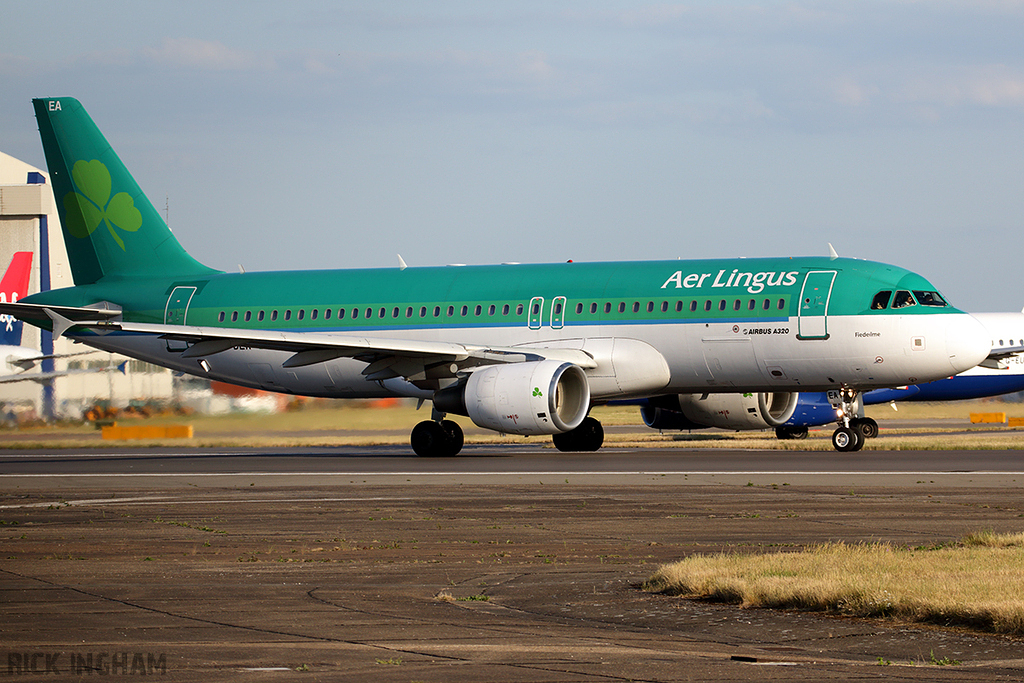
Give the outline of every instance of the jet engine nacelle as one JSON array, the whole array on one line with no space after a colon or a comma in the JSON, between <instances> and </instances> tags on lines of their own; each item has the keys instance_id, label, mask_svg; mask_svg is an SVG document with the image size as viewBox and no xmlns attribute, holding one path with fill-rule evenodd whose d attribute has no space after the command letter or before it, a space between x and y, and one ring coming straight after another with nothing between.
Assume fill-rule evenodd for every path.
<instances>
[{"instance_id":1,"label":"jet engine nacelle","mask_svg":"<svg viewBox=\"0 0 1024 683\"><path fill-rule=\"evenodd\" d=\"M798 405L799 393L748 393L742 394L685 394L653 400L641 409L642 418L647 426L656 429L696 429L710 427L737 430L757 430L780 426L792 417Z\"/></svg>"},{"instance_id":2,"label":"jet engine nacelle","mask_svg":"<svg viewBox=\"0 0 1024 683\"><path fill-rule=\"evenodd\" d=\"M466 381L435 392L433 399L435 408L443 412L468 416L477 426L505 433L525 435L553 434L567 432L579 426L589 411L590 394L586 373L576 364L554 360L488 366L471 373Z\"/></svg>"}]
</instances>

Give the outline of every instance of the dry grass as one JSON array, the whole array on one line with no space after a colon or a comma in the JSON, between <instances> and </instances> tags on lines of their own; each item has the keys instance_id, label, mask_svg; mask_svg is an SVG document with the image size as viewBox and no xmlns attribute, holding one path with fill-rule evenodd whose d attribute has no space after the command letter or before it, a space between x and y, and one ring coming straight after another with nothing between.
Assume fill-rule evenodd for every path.
<instances>
[{"instance_id":1,"label":"dry grass","mask_svg":"<svg viewBox=\"0 0 1024 683\"><path fill-rule=\"evenodd\" d=\"M907 548L887 543L857 544L833 543L811 547L801 552L743 555L733 554L697 555L659 569L644 585L644 590L751 607L813 610L860 617L881 617L968 628L1022 637L1024 631L1024 534L1002 535L984 532L973 534L956 543L934 547Z\"/></svg>"},{"instance_id":2,"label":"dry grass","mask_svg":"<svg viewBox=\"0 0 1024 683\"><path fill-rule=\"evenodd\" d=\"M59 448L128 446L132 447L179 446L223 448L242 447L273 448L391 444L407 444L414 424L430 417L428 408L417 411L413 401L391 408L376 408L368 401L342 400L334 401L314 401L301 410L278 413L239 413L215 416L166 417L121 419L119 424L193 424L195 439L107 442L89 425L40 426L18 430L0 430L0 448ZM869 441L865 449L874 450L1023 449L1024 439L1020 431L989 425L972 427L941 425L912 429L891 429L884 423L885 418L920 419L954 418L965 421L971 411L994 411L1024 415L1024 404L983 401L945 403L906 404L896 414L887 406L869 406L869 412L882 422L883 438ZM744 449L833 451L831 441L832 425L812 430L808 440L778 441L771 430L752 432L730 432L719 430L660 433L642 426L636 406L599 406L591 412L606 427L629 426L633 429L606 431L605 448L740 448ZM551 448L550 437L504 436L475 427L467 417L449 416L464 427L467 444L512 444ZM949 432L958 432L955 438L949 438Z\"/></svg>"},{"instance_id":3,"label":"dry grass","mask_svg":"<svg viewBox=\"0 0 1024 683\"><path fill-rule=\"evenodd\" d=\"M889 404L866 406L865 411L866 415L879 421L892 420L937 419L967 419L971 412L1005 412L1008 417L1024 417L1024 402L1011 402L994 398L962 401L930 402L903 402L897 404L897 410L893 410Z\"/></svg>"}]
</instances>

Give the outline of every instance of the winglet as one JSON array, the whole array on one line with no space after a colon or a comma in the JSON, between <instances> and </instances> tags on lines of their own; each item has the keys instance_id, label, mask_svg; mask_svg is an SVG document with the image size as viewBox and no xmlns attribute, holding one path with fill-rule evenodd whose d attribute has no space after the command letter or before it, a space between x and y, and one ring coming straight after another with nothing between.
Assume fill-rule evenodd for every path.
<instances>
[{"instance_id":1,"label":"winglet","mask_svg":"<svg viewBox=\"0 0 1024 683\"><path fill-rule=\"evenodd\" d=\"M400 270L404 270L408 267L402 256L399 254L397 254L399 265Z\"/></svg>"},{"instance_id":2,"label":"winglet","mask_svg":"<svg viewBox=\"0 0 1024 683\"><path fill-rule=\"evenodd\" d=\"M828 243L829 252L829 256L830 260L835 260L839 258L838 254L831 243Z\"/></svg>"}]
</instances>

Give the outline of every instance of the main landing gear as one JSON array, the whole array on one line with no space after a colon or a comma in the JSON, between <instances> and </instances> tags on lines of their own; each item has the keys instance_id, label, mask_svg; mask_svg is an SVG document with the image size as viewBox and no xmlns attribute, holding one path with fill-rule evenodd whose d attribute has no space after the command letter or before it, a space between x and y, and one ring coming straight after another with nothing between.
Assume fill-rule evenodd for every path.
<instances>
[{"instance_id":1,"label":"main landing gear","mask_svg":"<svg viewBox=\"0 0 1024 683\"><path fill-rule=\"evenodd\" d=\"M566 452L598 451L603 444L604 432L601 424L597 419L587 416L578 427L570 431L553 435L552 439L555 446L559 451Z\"/></svg>"},{"instance_id":2,"label":"main landing gear","mask_svg":"<svg viewBox=\"0 0 1024 683\"><path fill-rule=\"evenodd\" d=\"M445 414L435 410L432 414L432 419L417 423L411 434L411 445L417 455L423 457L452 457L460 452L464 444L463 430L456 422L445 419ZM564 452L598 451L603 444L604 432L601 423L592 417L586 417L577 428L568 432L553 435L553 442L557 449Z\"/></svg>"},{"instance_id":3,"label":"main landing gear","mask_svg":"<svg viewBox=\"0 0 1024 683\"><path fill-rule=\"evenodd\" d=\"M856 415L861 409L858 391L844 387L837 391L828 391L829 400L836 409L839 426L833 434L832 441L834 448L841 452L859 451L864 446L865 440L878 436L878 423L871 418L857 417L851 419L850 415Z\"/></svg>"},{"instance_id":4,"label":"main landing gear","mask_svg":"<svg viewBox=\"0 0 1024 683\"><path fill-rule=\"evenodd\" d=\"M445 414L435 410L432 415L432 419L418 423L414 428L411 434L411 444L414 451L419 457L451 457L457 455L461 450L464 444L464 433L460 426L454 421L444 419Z\"/></svg>"},{"instance_id":5,"label":"main landing gear","mask_svg":"<svg viewBox=\"0 0 1024 683\"><path fill-rule=\"evenodd\" d=\"M800 440L808 438L808 428L805 426L796 427L783 425L776 428L776 435L778 440Z\"/></svg>"}]
</instances>

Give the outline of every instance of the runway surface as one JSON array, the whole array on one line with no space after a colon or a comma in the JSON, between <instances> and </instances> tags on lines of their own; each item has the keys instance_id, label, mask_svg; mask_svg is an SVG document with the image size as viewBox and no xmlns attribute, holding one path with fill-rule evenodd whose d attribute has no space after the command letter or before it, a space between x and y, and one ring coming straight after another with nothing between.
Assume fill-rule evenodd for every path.
<instances>
[{"instance_id":1,"label":"runway surface","mask_svg":"<svg viewBox=\"0 0 1024 683\"><path fill-rule=\"evenodd\" d=\"M48 680L91 672L133 676L133 667L167 680L600 681L899 679L972 681L1024 678L1024 642L944 628L705 604L642 592L638 586L660 565L698 552L769 552L832 540L935 544L981 529L1024 531L1024 469L1020 451L870 451L847 455L816 452L652 449L567 455L551 450L472 445L458 458L418 459L401 447L246 450L149 449L3 452L0 456L0 635L10 675Z\"/></svg>"}]
</instances>

